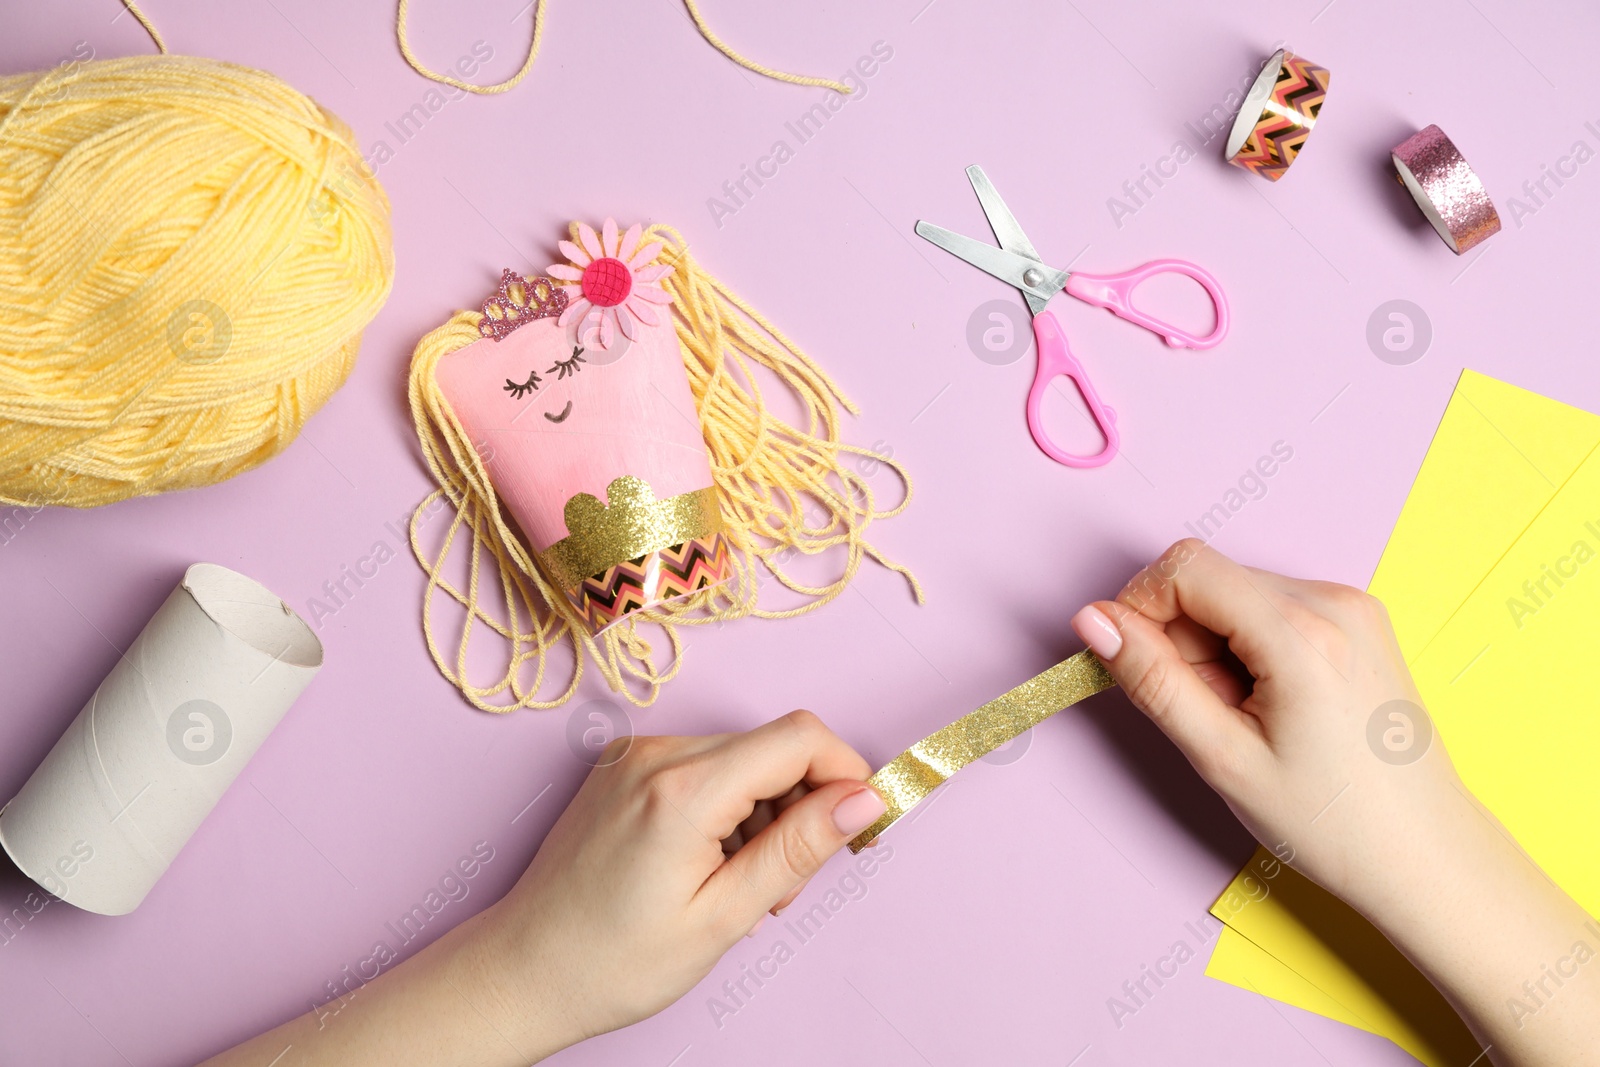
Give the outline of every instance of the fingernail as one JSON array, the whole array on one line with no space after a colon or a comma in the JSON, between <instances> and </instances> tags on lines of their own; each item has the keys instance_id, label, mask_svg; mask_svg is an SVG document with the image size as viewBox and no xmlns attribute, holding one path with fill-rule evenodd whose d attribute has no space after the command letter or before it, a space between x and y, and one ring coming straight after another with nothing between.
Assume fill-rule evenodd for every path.
<instances>
[{"instance_id":1,"label":"fingernail","mask_svg":"<svg viewBox=\"0 0 1600 1067\"><path fill-rule=\"evenodd\" d=\"M885 802L873 788L864 786L841 800L832 811L832 818L838 832L851 837L871 825L886 811Z\"/></svg>"},{"instance_id":2,"label":"fingernail","mask_svg":"<svg viewBox=\"0 0 1600 1067\"><path fill-rule=\"evenodd\" d=\"M767 915L763 914L746 934L746 938L753 938L765 922Z\"/></svg>"},{"instance_id":3,"label":"fingernail","mask_svg":"<svg viewBox=\"0 0 1600 1067\"><path fill-rule=\"evenodd\" d=\"M1123 639L1119 630L1103 612L1092 604L1080 610L1071 620L1071 626L1077 634L1093 652L1103 660L1114 659L1123 646Z\"/></svg>"}]
</instances>

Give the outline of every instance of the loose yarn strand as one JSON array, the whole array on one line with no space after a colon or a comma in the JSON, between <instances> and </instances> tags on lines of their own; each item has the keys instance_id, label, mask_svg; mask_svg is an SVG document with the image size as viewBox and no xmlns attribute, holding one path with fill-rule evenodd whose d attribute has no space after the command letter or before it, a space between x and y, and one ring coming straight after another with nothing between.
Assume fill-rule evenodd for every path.
<instances>
[{"instance_id":1,"label":"loose yarn strand","mask_svg":"<svg viewBox=\"0 0 1600 1067\"><path fill-rule=\"evenodd\" d=\"M851 92L850 87L833 80L782 72L754 62L734 50L719 38L710 28L699 11L695 0L684 0L685 5L698 30L704 39L722 54L747 70L778 81L801 86L824 87L848 96Z\"/></svg>"},{"instance_id":2,"label":"loose yarn strand","mask_svg":"<svg viewBox=\"0 0 1600 1067\"><path fill-rule=\"evenodd\" d=\"M678 626L717 623L750 615L781 620L815 610L841 594L867 558L902 576L919 604L924 596L914 574L867 542L865 530L873 520L896 516L908 506L914 488L905 467L891 458L839 440L840 410L857 410L818 364L740 297L698 266L679 231L660 225L649 227L641 242L661 241L660 262L674 268L661 282L673 297L672 315L722 507L734 572L729 581L689 597L639 611L592 638L565 596L540 573L527 544L506 519L488 471L494 461L476 448L437 384L435 371L443 357L479 340L480 312L461 312L422 339L413 358L408 391L422 455L440 488L418 505L410 524L411 549L428 577L422 605L426 644L439 670L479 709L494 712L558 706L573 696L589 658L611 688L637 706L648 706L681 667L685 648ZM468 648L479 626L509 647L500 677L482 686L468 680ZM846 456L864 456L894 472L906 489L894 507L880 507L865 477L845 463ZM787 574L783 565L796 554L812 556L842 547L844 555L835 579L814 585ZM436 590L465 610L453 656L442 649L432 620ZM756 367L775 377L800 405L802 430L769 410ZM541 698L550 654L561 645L574 650L573 674L558 696ZM442 499L456 510L438 548L428 549L420 534L422 523ZM763 572L806 601L780 610L759 607ZM480 565L499 571L504 615L488 610L480 580ZM468 538L465 589L446 579L444 572L461 539ZM666 665L658 665L654 646L641 631L645 625L660 626L666 638ZM531 660L533 678L522 678Z\"/></svg>"},{"instance_id":3,"label":"loose yarn strand","mask_svg":"<svg viewBox=\"0 0 1600 1067\"><path fill-rule=\"evenodd\" d=\"M161 54L168 54L169 50L161 34L154 24L142 11L134 0L122 0L124 7L140 24L147 32L152 39Z\"/></svg>"},{"instance_id":4,"label":"loose yarn strand","mask_svg":"<svg viewBox=\"0 0 1600 1067\"><path fill-rule=\"evenodd\" d=\"M544 0L534 0L532 36L527 54L519 70L509 78L496 84L484 86L466 82L428 68L416 57L409 44L407 27L409 0L399 0L397 14L397 38L403 57L414 70L428 79L479 95L492 95L509 91L522 81L532 69L542 44Z\"/></svg>"},{"instance_id":5,"label":"loose yarn strand","mask_svg":"<svg viewBox=\"0 0 1600 1067\"><path fill-rule=\"evenodd\" d=\"M411 48L408 38L408 15L410 0L399 0L396 24L399 46L405 60L416 72L433 81L479 95L492 95L509 91L522 81L532 69L542 43L544 0L534 0L533 26L530 44L524 60L518 71L508 79L492 85L478 85L460 80L451 75L432 70L420 61ZM754 62L733 49L712 31L697 7L695 0L683 0L686 8L703 39L726 57L751 72L782 82L802 86L823 87L848 96L852 91L850 87L837 81L779 71ZM138 12L131 0L124 0L130 9Z\"/></svg>"}]
</instances>

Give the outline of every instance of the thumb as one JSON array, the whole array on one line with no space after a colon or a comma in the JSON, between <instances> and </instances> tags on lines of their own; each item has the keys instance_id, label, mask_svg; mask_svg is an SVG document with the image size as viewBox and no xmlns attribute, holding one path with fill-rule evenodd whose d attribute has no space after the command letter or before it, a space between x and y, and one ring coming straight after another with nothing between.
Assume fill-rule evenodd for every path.
<instances>
[{"instance_id":1,"label":"thumb","mask_svg":"<svg viewBox=\"0 0 1600 1067\"><path fill-rule=\"evenodd\" d=\"M724 916L735 936L743 935L767 912L813 876L833 854L885 812L885 802L873 787L862 781L846 779L825 783L791 805L715 871L700 892L709 896L716 915Z\"/></svg>"},{"instance_id":2,"label":"thumb","mask_svg":"<svg viewBox=\"0 0 1600 1067\"><path fill-rule=\"evenodd\" d=\"M1249 731L1238 712L1228 706L1184 657L1160 625L1121 603L1102 601L1086 606L1072 620L1073 629L1098 656L1135 705L1171 739L1205 777L1220 766L1219 756L1248 741Z\"/></svg>"}]
</instances>

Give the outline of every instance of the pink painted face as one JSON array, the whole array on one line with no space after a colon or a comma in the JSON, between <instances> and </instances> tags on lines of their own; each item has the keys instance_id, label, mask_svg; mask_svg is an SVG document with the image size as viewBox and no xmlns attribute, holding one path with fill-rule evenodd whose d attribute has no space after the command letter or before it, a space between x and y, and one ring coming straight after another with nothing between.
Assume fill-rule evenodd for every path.
<instances>
[{"instance_id":1,"label":"pink painted face","mask_svg":"<svg viewBox=\"0 0 1600 1067\"><path fill-rule=\"evenodd\" d=\"M631 322L632 340L617 329L606 348L598 344L598 327L589 316L575 316L562 326L554 316L528 322L498 341L484 337L442 359L437 370L437 383L485 461L494 487L538 552L568 535L563 511L568 498L586 492L605 502L610 481L626 474L645 480L660 500L714 485L698 415L675 330L664 308L656 323Z\"/></svg>"}]
</instances>

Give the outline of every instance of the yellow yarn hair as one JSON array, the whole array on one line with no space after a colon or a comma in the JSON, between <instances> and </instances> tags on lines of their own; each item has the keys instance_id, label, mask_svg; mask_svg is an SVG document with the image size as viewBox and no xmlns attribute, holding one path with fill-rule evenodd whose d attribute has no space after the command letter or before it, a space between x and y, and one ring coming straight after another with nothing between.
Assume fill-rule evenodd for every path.
<instances>
[{"instance_id":1,"label":"yellow yarn hair","mask_svg":"<svg viewBox=\"0 0 1600 1067\"><path fill-rule=\"evenodd\" d=\"M81 63L0 79L0 503L89 507L129 497L214 483L255 466L284 449L310 415L348 378L363 329L389 293L393 272L388 200L365 166L351 131L308 98L265 72L200 58L168 55Z\"/></svg>"},{"instance_id":2,"label":"yellow yarn hair","mask_svg":"<svg viewBox=\"0 0 1600 1067\"><path fill-rule=\"evenodd\" d=\"M918 603L922 592L910 570L888 560L864 538L870 521L899 514L911 502L911 479L899 462L839 440L839 408L858 413L828 376L761 315L695 263L681 234L668 226L649 227L642 242L663 241L660 261L674 268L661 283L673 297L672 314L702 426L736 564L735 579L680 601L632 614L592 639L564 595L540 574L525 542L509 524L478 452L436 384L435 370L443 357L479 339L480 313L464 311L422 338L414 353L409 382L410 403L424 458L440 487L420 504L410 523L411 548L428 576L422 611L427 644L441 672L478 708L495 712L559 706L574 694L588 657L610 684L638 706L648 705L679 668L682 650L677 624L702 624L752 615L780 619L813 610L840 594L867 557L905 576ZM483 686L468 681L468 649L478 626L486 627L510 647L501 677ZM810 556L843 545L842 573L827 585L809 585L793 579L780 565L796 551ZM844 464L851 453L892 468L905 484L905 496L895 507L881 511L865 478ZM757 365L776 376L801 404L804 429L787 423L768 410L753 368ZM436 589L466 609L455 655L447 657L435 638L432 617ZM571 639L576 664L562 693L540 700L549 652ZM810 599L799 606L775 612L758 607L757 564L789 589ZM456 510L438 548L430 553L422 544L418 528L442 498ZM663 627L672 657L663 668L639 628L645 622ZM467 579L464 589L443 577L447 561L460 540L465 540ZM808 504L820 508L824 518L813 522L805 515ZM503 612L485 607L498 600ZM532 678L522 677L531 660Z\"/></svg>"}]
</instances>

